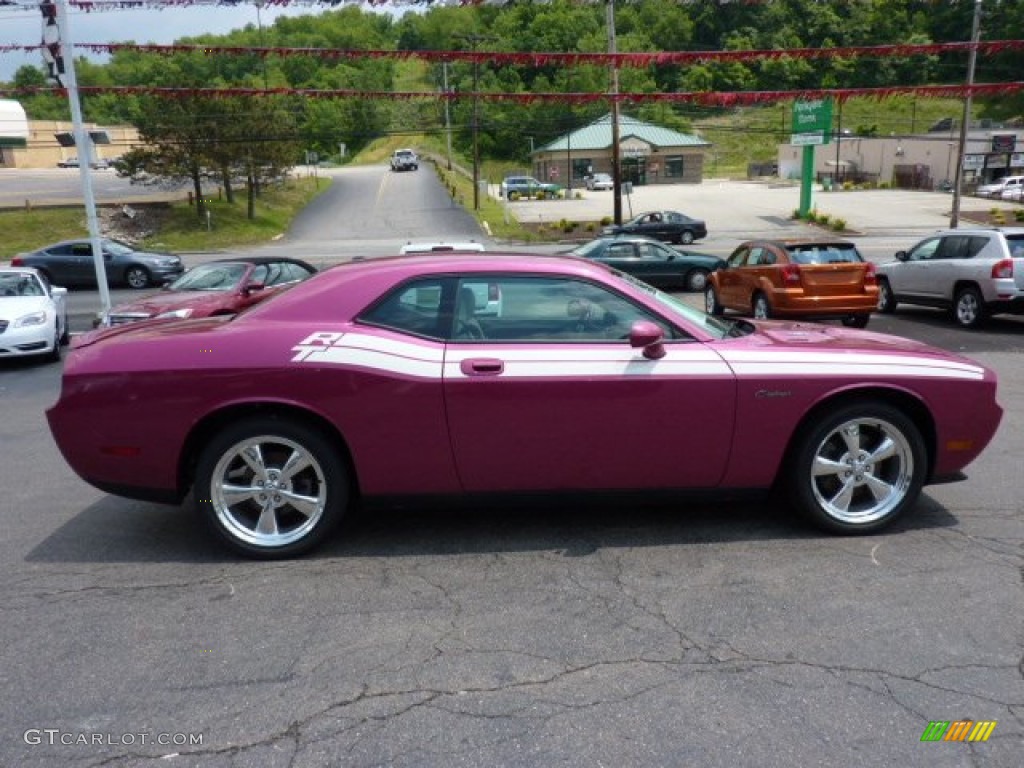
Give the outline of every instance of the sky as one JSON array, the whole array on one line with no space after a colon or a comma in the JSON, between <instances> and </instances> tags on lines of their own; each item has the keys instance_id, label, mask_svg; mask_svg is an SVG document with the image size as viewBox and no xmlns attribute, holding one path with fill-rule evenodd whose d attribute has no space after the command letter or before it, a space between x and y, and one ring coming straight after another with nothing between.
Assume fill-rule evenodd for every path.
<instances>
[{"instance_id":1,"label":"sky","mask_svg":"<svg viewBox=\"0 0 1024 768\"><path fill-rule=\"evenodd\" d=\"M180 38L207 33L224 34L250 24L257 26L257 8L251 4L231 7L209 7L195 6L173 7L156 10L110 10L88 13L71 9L69 15L70 34L75 43L107 43L131 40L137 43L169 44ZM0 7L0 45L33 45L41 42L42 22L39 11ZM0 52L0 81L9 81L18 68L27 64L42 68L42 57L40 51L20 52ZM324 6L308 5L303 7L265 8L259 11L259 20L268 28L278 16L317 15L330 8ZM106 57L97 57L86 51L76 51L76 57L87 55L102 62Z\"/></svg>"}]
</instances>

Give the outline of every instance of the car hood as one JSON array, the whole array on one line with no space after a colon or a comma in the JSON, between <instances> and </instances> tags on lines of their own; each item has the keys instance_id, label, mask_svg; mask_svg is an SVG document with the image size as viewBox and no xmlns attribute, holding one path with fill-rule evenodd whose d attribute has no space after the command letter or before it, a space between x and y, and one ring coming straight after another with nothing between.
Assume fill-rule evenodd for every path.
<instances>
[{"instance_id":1,"label":"car hood","mask_svg":"<svg viewBox=\"0 0 1024 768\"><path fill-rule=\"evenodd\" d=\"M11 322L30 313L53 308L53 303L49 298L41 296L7 297L0 298L0 320Z\"/></svg>"},{"instance_id":2,"label":"car hood","mask_svg":"<svg viewBox=\"0 0 1024 768\"><path fill-rule=\"evenodd\" d=\"M111 311L111 315L124 314L135 314L153 316L183 308L192 308L194 316L206 314L229 304L235 295L235 291L162 291L141 298L135 301L114 307Z\"/></svg>"},{"instance_id":3,"label":"car hood","mask_svg":"<svg viewBox=\"0 0 1024 768\"><path fill-rule=\"evenodd\" d=\"M811 351L856 353L884 353L921 355L969 362L975 364L967 358L911 339L869 331L821 324L795 321L763 321L747 320L757 326L757 331L744 339L751 347L766 348L784 347Z\"/></svg>"}]
</instances>

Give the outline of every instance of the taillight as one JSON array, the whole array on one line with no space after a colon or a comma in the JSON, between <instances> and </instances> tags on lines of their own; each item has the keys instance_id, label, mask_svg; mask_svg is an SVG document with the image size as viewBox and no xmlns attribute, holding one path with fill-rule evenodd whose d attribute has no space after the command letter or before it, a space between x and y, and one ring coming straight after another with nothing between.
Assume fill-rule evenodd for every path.
<instances>
[{"instance_id":1,"label":"taillight","mask_svg":"<svg viewBox=\"0 0 1024 768\"><path fill-rule=\"evenodd\" d=\"M867 261L864 276L864 285L875 285L877 282L876 268L875 264Z\"/></svg>"},{"instance_id":2,"label":"taillight","mask_svg":"<svg viewBox=\"0 0 1024 768\"><path fill-rule=\"evenodd\" d=\"M20 257L15 257L10 261L11 266L17 267L24 266L23 259Z\"/></svg>"},{"instance_id":3,"label":"taillight","mask_svg":"<svg viewBox=\"0 0 1024 768\"><path fill-rule=\"evenodd\" d=\"M498 284L494 283L490 283L488 286L488 302L494 302L500 300L500 289Z\"/></svg>"},{"instance_id":4,"label":"taillight","mask_svg":"<svg viewBox=\"0 0 1024 768\"><path fill-rule=\"evenodd\" d=\"M1012 259L1003 259L998 262L992 267L991 274L992 278L1013 278L1013 263Z\"/></svg>"},{"instance_id":5,"label":"taillight","mask_svg":"<svg viewBox=\"0 0 1024 768\"><path fill-rule=\"evenodd\" d=\"M800 267L796 264L787 264L782 267L782 277L784 283L793 284L799 284L801 280L800 273Z\"/></svg>"}]
</instances>

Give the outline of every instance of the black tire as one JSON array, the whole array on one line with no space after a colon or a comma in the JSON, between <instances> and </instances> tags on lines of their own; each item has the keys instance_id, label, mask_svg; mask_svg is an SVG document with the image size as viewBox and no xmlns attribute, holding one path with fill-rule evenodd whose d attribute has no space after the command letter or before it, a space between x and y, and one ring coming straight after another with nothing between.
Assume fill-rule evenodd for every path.
<instances>
[{"instance_id":1,"label":"black tire","mask_svg":"<svg viewBox=\"0 0 1024 768\"><path fill-rule=\"evenodd\" d=\"M870 314L852 314L841 317L841 323L846 327L862 329L866 327L870 320Z\"/></svg>"},{"instance_id":2,"label":"black tire","mask_svg":"<svg viewBox=\"0 0 1024 768\"><path fill-rule=\"evenodd\" d=\"M963 328L974 329L982 326L988 318L988 312L980 292L975 286L966 286L958 291L955 297L952 313L955 321Z\"/></svg>"},{"instance_id":3,"label":"black tire","mask_svg":"<svg viewBox=\"0 0 1024 768\"><path fill-rule=\"evenodd\" d=\"M127 268L124 273L124 281L129 287L137 290L146 288L150 286L152 282L151 276L148 270L144 267L137 265L132 265Z\"/></svg>"},{"instance_id":4,"label":"black tire","mask_svg":"<svg viewBox=\"0 0 1024 768\"><path fill-rule=\"evenodd\" d=\"M63 319L64 322L62 332L60 336L59 342L61 346L67 346L70 342L70 332L69 327L66 315Z\"/></svg>"},{"instance_id":5,"label":"black tire","mask_svg":"<svg viewBox=\"0 0 1024 768\"><path fill-rule=\"evenodd\" d=\"M891 287L886 279L882 278L878 282L879 295L878 306L878 312L885 314L891 314L895 312L897 307L897 302L893 293Z\"/></svg>"},{"instance_id":6,"label":"black tire","mask_svg":"<svg viewBox=\"0 0 1024 768\"><path fill-rule=\"evenodd\" d=\"M724 308L720 303L713 285L709 284L705 290L705 310L708 315L720 316L724 314Z\"/></svg>"},{"instance_id":7,"label":"black tire","mask_svg":"<svg viewBox=\"0 0 1024 768\"><path fill-rule=\"evenodd\" d=\"M709 271L702 268L694 268L686 273L684 277L684 285L687 291L695 293L703 292L707 285Z\"/></svg>"},{"instance_id":8,"label":"black tire","mask_svg":"<svg viewBox=\"0 0 1024 768\"><path fill-rule=\"evenodd\" d=\"M773 316L771 306L765 294L761 292L756 292L753 298L751 309L754 317L758 319L769 319Z\"/></svg>"},{"instance_id":9,"label":"black tire","mask_svg":"<svg viewBox=\"0 0 1024 768\"><path fill-rule=\"evenodd\" d=\"M690 230L685 230L678 236L678 243L686 245L693 243L695 239L693 234Z\"/></svg>"},{"instance_id":10,"label":"black tire","mask_svg":"<svg viewBox=\"0 0 1024 768\"><path fill-rule=\"evenodd\" d=\"M233 424L215 436L201 453L197 468L194 494L196 506L211 529L222 542L237 553L257 559L289 558L307 552L321 544L341 519L349 503L348 473L336 449L321 432L299 423L271 417L261 417ZM286 462L297 459L305 462L297 472L286 473ZM238 486L252 490L228 496L224 489ZM240 457L245 450L251 451L248 462Z\"/></svg>"},{"instance_id":11,"label":"black tire","mask_svg":"<svg viewBox=\"0 0 1024 768\"><path fill-rule=\"evenodd\" d=\"M903 412L888 404L874 401L862 401L826 411L798 437L786 480L791 498L798 512L818 527L831 532L845 534L865 534L883 529L916 502L928 472L926 448L918 427ZM887 490L886 496L879 498L878 494Z\"/></svg>"},{"instance_id":12,"label":"black tire","mask_svg":"<svg viewBox=\"0 0 1024 768\"><path fill-rule=\"evenodd\" d=\"M53 349L46 356L48 362L59 362L61 359L61 338L59 329L55 327L55 332L53 342Z\"/></svg>"}]
</instances>

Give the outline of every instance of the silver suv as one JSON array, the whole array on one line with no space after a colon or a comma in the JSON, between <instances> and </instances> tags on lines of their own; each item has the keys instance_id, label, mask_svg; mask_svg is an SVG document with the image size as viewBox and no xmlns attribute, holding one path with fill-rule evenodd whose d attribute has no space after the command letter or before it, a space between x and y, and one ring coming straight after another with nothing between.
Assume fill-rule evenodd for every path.
<instances>
[{"instance_id":1,"label":"silver suv","mask_svg":"<svg viewBox=\"0 0 1024 768\"><path fill-rule=\"evenodd\" d=\"M992 314L1005 313L1024 314L1024 227L996 229L960 229L941 231L923 240L907 251L900 251L895 255L896 261L881 265L876 269L879 288L879 312L893 313L898 303L950 308L956 322L967 328L979 327Z\"/></svg>"}]
</instances>

